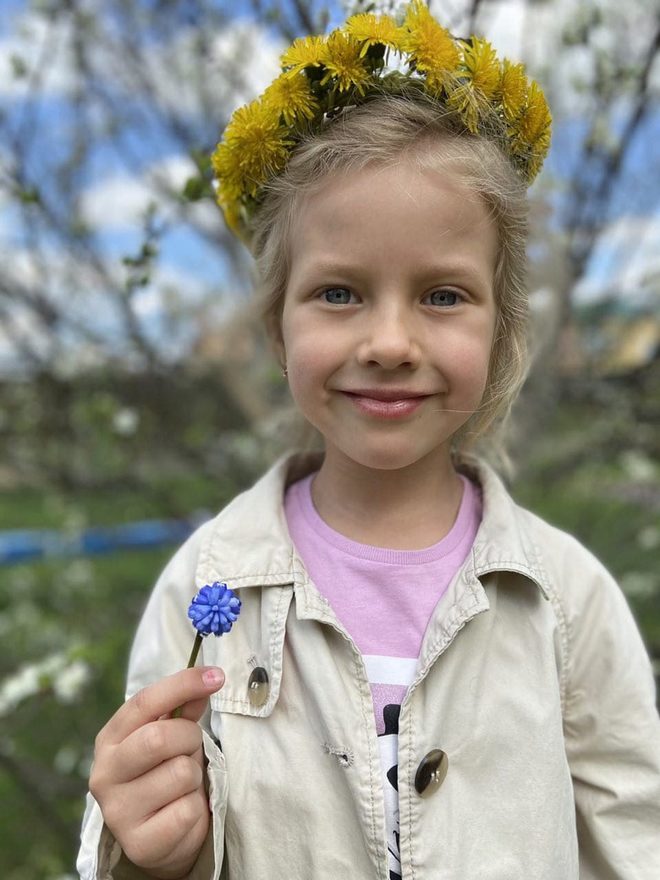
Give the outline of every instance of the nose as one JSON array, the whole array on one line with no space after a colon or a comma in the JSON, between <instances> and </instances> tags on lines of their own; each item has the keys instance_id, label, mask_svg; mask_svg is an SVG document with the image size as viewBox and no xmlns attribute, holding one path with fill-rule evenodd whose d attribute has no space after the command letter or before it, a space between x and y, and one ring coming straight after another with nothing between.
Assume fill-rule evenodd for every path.
<instances>
[{"instance_id":1,"label":"nose","mask_svg":"<svg viewBox=\"0 0 660 880\"><path fill-rule=\"evenodd\" d=\"M356 354L360 365L378 365L385 369L395 369L402 366L412 368L420 365L421 351L414 317L404 305L396 302L391 302L370 310L368 315L365 315L362 330L362 337Z\"/></svg>"}]
</instances>

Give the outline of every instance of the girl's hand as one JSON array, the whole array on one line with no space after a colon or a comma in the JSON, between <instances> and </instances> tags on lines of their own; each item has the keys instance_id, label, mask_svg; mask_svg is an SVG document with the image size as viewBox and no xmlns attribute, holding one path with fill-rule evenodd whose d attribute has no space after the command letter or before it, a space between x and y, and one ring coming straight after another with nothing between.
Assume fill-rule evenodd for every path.
<instances>
[{"instance_id":1,"label":"girl's hand","mask_svg":"<svg viewBox=\"0 0 660 880\"><path fill-rule=\"evenodd\" d=\"M130 861L152 876L166 880L184 877L194 865L209 829L210 816L208 800L204 784L204 764L201 729L197 722L204 712L210 694L220 689L224 683L224 672L216 667L186 669L151 685L138 692L117 711L97 736L94 761L90 778L90 791L100 805L106 824ZM169 718L177 706L183 706L182 718Z\"/></svg>"}]
</instances>

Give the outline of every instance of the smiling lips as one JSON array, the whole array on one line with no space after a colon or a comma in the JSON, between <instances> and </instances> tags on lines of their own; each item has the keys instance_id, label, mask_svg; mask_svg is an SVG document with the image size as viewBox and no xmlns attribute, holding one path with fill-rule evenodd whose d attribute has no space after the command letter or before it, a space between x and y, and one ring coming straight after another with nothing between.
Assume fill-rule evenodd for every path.
<instances>
[{"instance_id":1,"label":"smiling lips","mask_svg":"<svg viewBox=\"0 0 660 880\"><path fill-rule=\"evenodd\" d=\"M380 418L391 419L405 418L419 408L429 395L404 389L361 389L341 392L363 413Z\"/></svg>"}]
</instances>

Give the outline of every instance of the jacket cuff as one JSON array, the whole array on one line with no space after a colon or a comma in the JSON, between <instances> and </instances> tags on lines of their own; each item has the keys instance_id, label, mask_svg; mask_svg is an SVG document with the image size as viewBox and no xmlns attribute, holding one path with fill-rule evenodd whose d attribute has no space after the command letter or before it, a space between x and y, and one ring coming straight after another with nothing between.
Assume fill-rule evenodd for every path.
<instances>
[{"instance_id":1,"label":"jacket cuff","mask_svg":"<svg viewBox=\"0 0 660 880\"><path fill-rule=\"evenodd\" d=\"M197 860L190 873L186 875L185 880L216 880L219 872L215 873L214 848L214 831L210 828ZM111 872L105 875L100 874L99 879L108 880L154 880L151 876L142 871L127 859L117 844L119 851L119 858Z\"/></svg>"}]
</instances>

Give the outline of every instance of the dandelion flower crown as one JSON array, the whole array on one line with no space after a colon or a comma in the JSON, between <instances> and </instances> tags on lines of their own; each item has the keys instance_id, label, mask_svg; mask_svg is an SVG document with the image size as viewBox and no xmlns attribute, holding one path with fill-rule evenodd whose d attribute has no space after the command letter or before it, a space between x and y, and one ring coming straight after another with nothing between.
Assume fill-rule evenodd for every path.
<instances>
[{"instance_id":1,"label":"dandelion flower crown","mask_svg":"<svg viewBox=\"0 0 660 880\"><path fill-rule=\"evenodd\" d=\"M217 182L216 195L228 226L242 240L249 242L249 222L264 197L268 182L283 172L295 147L345 110L382 95L408 95L420 91L457 116L466 131L495 141L527 184L531 184L541 167L550 145L551 114L540 86L526 75L523 65L500 59L488 41L475 35L459 40L435 20L422 0L411 0L401 21L385 14L362 13L354 15L327 36L298 37L281 57L281 73L260 97L235 111L210 159ZM394 70L387 65L392 52L401 60Z\"/></svg>"}]
</instances>

